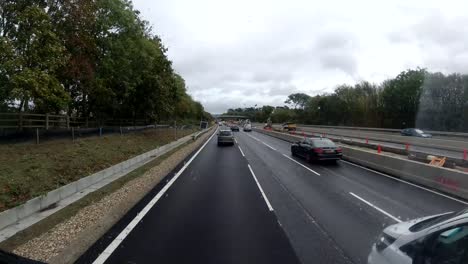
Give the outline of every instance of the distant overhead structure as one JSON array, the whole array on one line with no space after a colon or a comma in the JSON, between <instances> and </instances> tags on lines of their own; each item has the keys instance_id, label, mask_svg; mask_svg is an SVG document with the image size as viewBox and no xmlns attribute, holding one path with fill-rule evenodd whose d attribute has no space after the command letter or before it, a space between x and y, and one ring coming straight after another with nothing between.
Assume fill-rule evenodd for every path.
<instances>
[{"instance_id":1,"label":"distant overhead structure","mask_svg":"<svg viewBox=\"0 0 468 264\"><path fill-rule=\"evenodd\" d=\"M239 120L248 118L246 116L236 115L220 115L216 117L219 120Z\"/></svg>"}]
</instances>

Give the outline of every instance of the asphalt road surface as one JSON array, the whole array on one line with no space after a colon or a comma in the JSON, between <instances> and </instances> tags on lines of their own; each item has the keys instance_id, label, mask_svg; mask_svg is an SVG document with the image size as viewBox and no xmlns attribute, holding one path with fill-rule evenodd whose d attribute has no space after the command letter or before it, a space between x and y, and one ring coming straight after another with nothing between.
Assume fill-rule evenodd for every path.
<instances>
[{"instance_id":1,"label":"asphalt road surface","mask_svg":"<svg viewBox=\"0 0 468 264\"><path fill-rule=\"evenodd\" d=\"M217 147L215 135L186 167L184 171L172 179L141 213L120 234L107 248L87 257L101 257L94 263L299 263L366 263L372 244L384 227L408 219L466 208L466 202L389 177L344 161L337 164L317 163L309 164L290 155L290 143L255 132L235 132L236 146Z\"/></svg>"}]
</instances>

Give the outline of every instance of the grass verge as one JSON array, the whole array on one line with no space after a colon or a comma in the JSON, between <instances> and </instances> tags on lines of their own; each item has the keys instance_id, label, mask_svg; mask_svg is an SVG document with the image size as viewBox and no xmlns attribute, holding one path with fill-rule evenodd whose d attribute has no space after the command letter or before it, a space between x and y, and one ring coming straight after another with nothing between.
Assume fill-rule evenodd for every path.
<instances>
[{"instance_id":1,"label":"grass verge","mask_svg":"<svg viewBox=\"0 0 468 264\"><path fill-rule=\"evenodd\" d=\"M38 196L123 161L168 143L174 140L174 129L151 129L124 135L109 135L101 137L84 138L74 142L67 140L55 140L37 145L29 143L25 144L14 144L0 145L0 212L18 205L30 199ZM190 134L195 130L180 130L177 134L178 139Z\"/></svg>"},{"instance_id":2,"label":"grass verge","mask_svg":"<svg viewBox=\"0 0 468 264\"><path fill-rule=\"evenodd\" d=\"M34 238L39 236L46 232L58 224L65 221L77 213L81 209L95 202L99 201L104 197L118 190L128 182L143 175L152 168L159 165L164 160L180 149L191 143L190 141L159 157L113 182L96 191L89 194L72 204L66 207L43 220L20 232L19 232L12 237L0 243L0 249L10 252L19 246Z\"/></svg>"}]
</instances>

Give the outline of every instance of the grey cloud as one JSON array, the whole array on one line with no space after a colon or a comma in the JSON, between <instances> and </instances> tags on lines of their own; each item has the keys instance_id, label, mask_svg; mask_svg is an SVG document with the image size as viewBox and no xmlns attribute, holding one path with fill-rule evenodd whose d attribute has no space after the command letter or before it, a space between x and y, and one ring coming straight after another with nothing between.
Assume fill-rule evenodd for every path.
<instances>
[{"instance_id":1,"label":"grey cloud","mask_svg":"<svg viewBox=\"0 0 468 264\"><path fill-rule=\"evenodd\" d=\"M357 68L357 63L356 59L352 54L348 54L344 53L345 54L335 53L324 53L319 56L321 64L322 65L326 68L331 69L338 69L352 76L356 74Z\"/></svg>"},{"instance_id":2,"label":"grey cloud","mask_svg":"<svg viewBox=\"0 0 468 264\"><path fill-rule=\"evenodd\" d=\"M463 25L468 25L468 17L449 17L436 10L429 15L421 19L417 22L402 29L389 33L388 37L391 42L409 45L416 44L421 53L423 64L420 66L426 67L430 70L448 72L459 72L466 73L468 69L468 52L466 44L468 41L468 28Z\"/></svg>"},{"instance_id":3,"label":"grey cloud","mask_svg":"<svg viewBox=\"0 0 468 264\"><path fill-rule=\"evenodd\" d=\"M331 33L328 33L322 34L316 42L315 48L318 50L328 50L349 49L354 49L356 45L356 42L355 38L352 34L345 32L335 32Z\"/></svg>"},{"instance_id":4,"label":"grey cloud","mask_svg":"<svg viewBox=\"0 0 468 264\"><path fill-rule=\"evenodd\" d=\"M272 85L268 90L268 95L271 96L284 96L285 99L288 95L289 95L298 91L296 86L292 84L275 84L277 85Z\"/></svg>"},{"instance_id":5,"label":"grey cloud","mask_svg":"<svg viewBox=\"0 0 468 264\"><path fill-rule=\"evenodd\" d=\"M324 68L331 69L337 69L342 71L352 76L356 75L357 69L357 59L354 54L358 47L358 42L356 38L351 34L344 32L337 32L333 33L328 33L320 37L317 41L315 47L315 52L317 53L320 63Z\"/></svg>"},{"instance_id":6,"label":"grey cloud","mask_svg":"<svg viewBox=\"0 0 468 264\"><path fill-rule=\"evenodd\" d=\"M360 79L369 79L378 82L410 67L419 66L434 70L467 72L468 67L468 26L468 15L460 11L460 19L450 15L457 9L465 11L468 1L458 0L457 8L442 6L437 1L427 0L410 1L400 0L377 2L368 0L348 1L319 1L313 2L306 0L252 2L245 0L226 3L218 0L214 6L212 1L168 0L155 1L145 0L134 0L135 6L155 27L156 34L161 35L169 48L168 54L176 70L184 77L190 93L211 112L220 113L229 108L268 104L281 106L289 93L305 92L311 95L332 91L334 86L341 83L351 84ZM433 10L445 9L443 13ZM252 21L243 23L244 18Z\"/></svg>"},{"instance_id":7,"label":"grey cloud","mask_svg":"<svg viewBox=\"0 0 468 264\"><path fill-rule=\"evenodd\" d=\"M466 36L468 32L466 25L468 24L468 18L450 18L446 17L439 13L434 14L425 18L418 23L413 26L411 31L414 33L415 38L420 42L430 42L439 45L445 45L449 44L462 42L466 43L466 39L462 36Z\"/></svg>"}]
</instances>

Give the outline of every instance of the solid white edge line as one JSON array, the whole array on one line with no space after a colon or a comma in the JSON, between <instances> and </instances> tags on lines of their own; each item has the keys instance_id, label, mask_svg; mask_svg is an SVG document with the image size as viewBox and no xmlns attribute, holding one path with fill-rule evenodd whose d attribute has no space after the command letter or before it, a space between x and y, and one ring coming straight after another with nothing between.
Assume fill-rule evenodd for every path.
<instances>
[{"instance_id":1,"label":"solid white edge line","mask_svg":"<svg viewBox=\"0 0 468 264\"><path fill-rule=\"evenodd\" d=\"M269 211L273 211L274 210L265 194L253 171L249 163L248 166L248 167L258 187L267 205L269 209Z\"/></svg>"},{"instance_id":2,"label":"solid white edge line","mask_svg":"<svg viewBox=\"0 0 468 264\"><path fill-rule=\"evenodd\" d=\"M185 170L204 148L211 140L216 133L215 131L213 134L204 144L192 157L176 174L158 193L137 215L125 228L98 257L92 264L101 264L105 262L120 244L126 237L137 225L158 201Z\"/></svg>"},{"instance_id":3,"label":"solid white edge line","mask_svg":"<svg viewBox=\"0 0 468 264\"><path fill-rule=\"evenodd\" d=\"M245 157L245 155L240 146L238 144L238 147L243 157Z\"/></svg>"},{"instance_id":4,"label":"solid white edge line","mask_svg":"<svg viewBox=\"0 0 468 264\"><path fill-rule=\"evenodd\" d=\"M238 139L234 138L236 144L238 144L237 140Z\"/></svg>"},{"instance_id":5,"label":"solid white edge line","mask_svg":"<svg viewBox=\"0 0 468 264\"><path fill-rule=\"evenodd\" d=\"M342 161L342 162L355 166L380 175L400 182L405 183L411 186L430 192L438 195L466 205L468 205L468 202L466 202L456 198L438 192L412 183L395 177L368 168L343 160Z\"/></svg>"},{"instance_id":6,"label":"solid white edge line","mask_svg":"<svg viewBox=\"0 0 468 264\"><path fill-rule=\"evenodd\" d=\"M283 154L283 156L294 162L308 170L315 174L319 176L321 176L321 175L313 170L297 161L285 154Z\"/></svg>"},{"instance_id":7,"label":"solid white edge line","mask_svg":"<svg viewBox=\"0 0 468 264\"><path fill-rule=\"evenodd\" d=\"M376 206L362 198L355 194L351 192L348 193L373 208L387 216L400 223L403 221L401 220L396 217L395 217L382 209Z\"/></svg>"}]
</instances>

